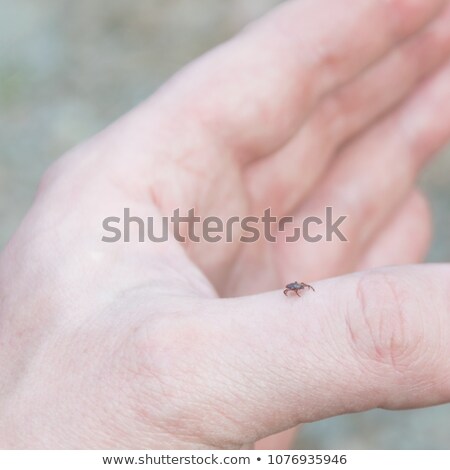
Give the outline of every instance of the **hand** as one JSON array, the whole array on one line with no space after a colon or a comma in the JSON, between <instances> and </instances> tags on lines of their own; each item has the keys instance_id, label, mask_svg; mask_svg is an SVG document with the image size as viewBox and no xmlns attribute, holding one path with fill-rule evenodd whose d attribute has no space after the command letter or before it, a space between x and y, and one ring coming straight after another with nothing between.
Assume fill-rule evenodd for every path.
<instances>
[{"instance_id":1,"label":"hand","mask_svg":"<svg viewBox=\"0 0 450 470\"><path fill-rule=\"evenodd\" d=\"M144 104L57 162L45 175L32 208L0 259L0 413L6 425L0 435L2 447L91 448L239 448L295 425L339 414L379 407L394 409L438 404L450 399L448 352L449 312L447 289L450 267L438 266L383 269L314 283L316 290L299 299L282 296L283 285L296 279L308 282L387 264L412 263L421 260L429 242L429 212L413 185L422 167L450 138L450 110L442 105L450 98L450 9L444 0L361 0L349 10L347 1L289 1L226 44L184 70ZM292 214L299 218L320 213L327 204L349 217L345 228L350 243L201 244L103 243L102 220L130 208L133 215L158 219L174 210L196 208L198 215L245 216L271 207L277 216Z\"/></svg>"}]
</instances>

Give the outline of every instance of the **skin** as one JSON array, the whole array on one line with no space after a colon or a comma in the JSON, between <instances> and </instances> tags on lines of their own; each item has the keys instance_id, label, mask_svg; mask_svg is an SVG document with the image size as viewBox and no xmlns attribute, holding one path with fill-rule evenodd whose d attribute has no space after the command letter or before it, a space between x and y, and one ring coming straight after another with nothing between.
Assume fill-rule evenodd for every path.
<instances>
[{"instance_id":1,"label":"skin","mask_svg":"<svg viewBox=\"0 0 450 470\"><path fill-rule=\"evenodd\" d=\"M427 406L450 401L450 267L445 265L419 266L430 239L429 212L414 184L423 167L450 139L450 79L450 9L444 0L360 0L348 8L348 0L305 0L287 2L227 43L187 67L139 107L56 162L44 176L32 208L0 257L0 420L0 444L5 448L244 448L256 446L282 448L288 446L293 426L336 415L375 408L397 409ZM196 244L102 243L104 217L122 214L124 206L141 217L170 215L174 209L196 208L198 215L237 216L256 214L270 206L278 217L321 215L326 205L350 217L343 228L350 242L316 243ZM293 278L315 284L316 294L284 297L282 287Z\"/></svg>"}]
</instances>

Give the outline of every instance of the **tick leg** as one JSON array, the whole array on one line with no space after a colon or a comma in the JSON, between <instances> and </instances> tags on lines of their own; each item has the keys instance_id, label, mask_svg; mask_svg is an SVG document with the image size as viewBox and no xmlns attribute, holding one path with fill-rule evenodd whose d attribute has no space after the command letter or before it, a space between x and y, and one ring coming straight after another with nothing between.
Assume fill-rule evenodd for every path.
<instances>
[{"instance_id":1,"label":"tick leg","mask_svg":"<svg viewBox=\"0 0 450 470\"><path fill-rule=\"evenodd\" d=\"M300 292L299 294L300 290L296 290L296 293L298 297L301 297L301 295Z\"/></svg>"},{"instance_id":2,"label":"tick leg","mask_svg":"<svg viewBox=\"0 0 450 470\"><path fill-rule=\"evenodd\" d=\"M288 293L289 289L285 289L284 291L284 295L287 296L288 296Z\"/></svg>"},{"instance_id":3,"label":"tick leg","mask_svg":"<svg viewBox=\"0 0 450 470\"><path fill-rule=\"evenodd\" d=\"M315 292L314 286L313 288L311 285L310 285L303 283L302 282L302 286L305 287L306 287L314 291Z\"/></svg>"}]
</instances>

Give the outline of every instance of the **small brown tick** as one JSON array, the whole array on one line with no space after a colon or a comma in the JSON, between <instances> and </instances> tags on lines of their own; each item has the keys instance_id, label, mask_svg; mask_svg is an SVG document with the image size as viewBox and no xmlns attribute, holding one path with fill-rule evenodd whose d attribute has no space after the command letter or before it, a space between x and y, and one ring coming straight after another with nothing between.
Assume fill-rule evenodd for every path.
<instances>
[{"instance_id":1,"label":"small brown tick","mask_svg":"<svg viewBox=\"0 0 450 470\"><path fill-rule=\"evenodd\" d=\"M301 297L301 295L299 292L303 291L306 288L313 290L315 293L315 289L311 286L302 282L300 284L296 281L287 285L286 284L286 289L285 289L283 294L287 296L289 292L294 292L298 295L297 296Z\"/></svg>"}]
</instances>

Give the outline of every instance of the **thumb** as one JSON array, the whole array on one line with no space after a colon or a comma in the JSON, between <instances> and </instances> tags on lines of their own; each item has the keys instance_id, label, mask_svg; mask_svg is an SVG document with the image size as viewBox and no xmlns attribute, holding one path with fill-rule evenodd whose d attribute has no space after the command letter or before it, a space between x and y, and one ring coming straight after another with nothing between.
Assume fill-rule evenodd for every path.
<instances>
[{"instance_id":1,"label":"thumb","mask_svg":"<svg viewBox=\"0 0 450 470\"><path fill-rule=\"evenodd\" d=\"M450 265L429 265L382 269L314 283L315 292L307 290L300 299L295 295L284 297L282 290L251 297L204 301L205 312L199 315L204 346L208 348L209 367L205 366L196 380L206 380L211 409L220 410L221 420L225 415L229 424L220 440L233 445L244 442L250 442L301 423L313 421L344 413L356 412L378 407L389 409L421 407L442 403L450 399L450 296L449 291Z\"/></svg>"}]
</instances>

